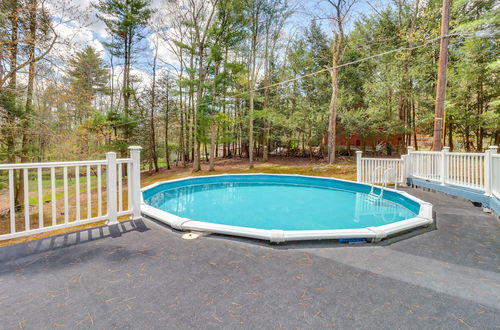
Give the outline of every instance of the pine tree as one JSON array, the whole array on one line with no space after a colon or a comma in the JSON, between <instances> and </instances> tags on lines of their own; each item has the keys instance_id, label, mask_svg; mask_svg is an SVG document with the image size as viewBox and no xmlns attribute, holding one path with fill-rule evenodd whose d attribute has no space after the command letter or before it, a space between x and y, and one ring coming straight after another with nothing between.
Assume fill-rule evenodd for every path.
<instances>
[{"instance_id":1,"label":"pine tree","mask_svg":"<svg viewBox=\"0 0 500 330\"><path fill-rule=\"evenodd\" d=\"M78 124L80 124L91 115L92 105L96 93L107 93L107 70L100 56L93 47L88 46L82 50L76 53L74 58L69 61L69 70L68 72L70 84L69 94L71 95L70 102L73 104L75 113L74 116Z\"/></svg>"},{"instance_id":2,"label":"pine tree","mask_svg":"<svg viewBox=\"0 0 500 330\"><path fill-rule=\"evenodd\" d=\"M94 7L101 13L96 16L105 23L108 32L112 37L112 41L104 44L114 56L116 56L123 59L123 80L122 84L123 110L125 118L129 119L132 115L130 101L133 90L131 86L131 69L134 62L134 56L137 56L138 44L145 36L144 32L148 22L153 12L149 7L150 1L146 0L102 0ZM132 135L132 125L125 125L125 141L129 143Z\"/></svg>"}]
</instances>

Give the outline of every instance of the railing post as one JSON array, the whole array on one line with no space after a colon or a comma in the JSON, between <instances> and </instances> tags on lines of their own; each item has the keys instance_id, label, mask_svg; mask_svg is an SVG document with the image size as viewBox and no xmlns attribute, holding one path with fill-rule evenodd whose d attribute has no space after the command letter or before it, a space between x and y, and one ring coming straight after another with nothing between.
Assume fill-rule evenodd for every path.
<instances>
[{"instance_id":1,"label":"railing post","mask_svg":"<svg viewBox=\"0 0 500 330\"><path fill-rule=\"evenodd\" d=\"M115 152L107 152L106 155L106 162L107 160L106 169L106 185L107 207L107 215L108 219L107 224L108 225L118 224L117 215L117 176L116 171L117 165Z\"/></svg>"},{"instance_id":2,"label":"railing post","mask_svg":"<svg viewBox=\"0 0 500 330\"><path fill-rule=\"evenodd\" d=\"M405 171L407 178L411 178L413 175L412 155L413 150L414 152L414 147L412 146L408 146L407 149L407 156L405 162L405 167L406 167Z\"/></svg>"},{"instance_id":3,"label":"railing post","mask_svg":"<svg viewBox=\"0 0 500 330\"><path fill-rule=\"evenodd\" d=\"M401 184L407 184L408 180L407 181L408 175L408 168L407 164L409 161L409 155L401 155L402 164L401 165L400 169L402 173L401 172L401 177L402 181Z\"/></svg>"},{"instance_id":4,"label":"railing post","mask_svg":"<svg viewBox=\"0 0 500 330\"><path fill-rule=\"evenodd\" d=\"M140 150L143 148L139 146L129 146L130 157L132 160L132 173L129 173L130 178L132 181L131 187L132 191L131 195L132 199L132 208L133 214L132 219L137 220L142 218L141 213L140 204L141 206L141 182L140 159Z\"/></svg>"},{"instance_id":5,"label":"railing post","mask_svg":"<svg viewBox=\"0 0 500 330\"><path fill-rule=\"evenodd\" d=\"M361 182L362 180L362 151L358 151L360 150L356 151L356 168L357 178L357 182Z\"/></svg>"},{"instance_id":6,"label":"railing post","mask_svg":"<svg viewBox=\"0 0 500 330\"><path fill-rule=\"evenodd\" d=\"M441 184L442 186L446 185L446 182L448 178L448 157L449 147L443 147L441 154L441 169L440 167Z\"/></svg>"},{"instance_id":7,"label":"railing post","mask_svg":"<svg viewBox=\"0 0 500 330\"><path fill-rule=\"evenodd\" d=\"M484 177L485 195L490 196L492 195L492 186L491 184L493 167L492 169L492 159L491 155L497 153L498 146L490 146L488 150L485 151L484 166Z\"/></svg>"}]
</instances>

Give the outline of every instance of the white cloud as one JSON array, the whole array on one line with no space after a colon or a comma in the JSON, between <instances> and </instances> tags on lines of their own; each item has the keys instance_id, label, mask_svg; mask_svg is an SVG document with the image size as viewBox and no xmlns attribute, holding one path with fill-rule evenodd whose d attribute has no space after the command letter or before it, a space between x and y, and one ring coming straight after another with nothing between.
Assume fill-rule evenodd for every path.
<instances>
[{"instance_id":1,"label":"white cloud","mask_svg":"<svg viewBox=\"0 0 500 330\"><path fill-rule=\"evenodd\" d=\"M139 90L142 89L147 88L151 86L152 80L152 76L148 73L136 67L132 67L130 73L135 79L133 87ZM114 84L115 88L121 88L122 84L123 76L124 66L116 66L114 69Z\"/></svg>"},{"instance_id":2,"label":"white cloud","mask_svg":"<svg viewBox=\"0 0 500 330\"><path fill-rule=\"evenodd\" d=\"M62 23L55 25L55 30L58 36L57 42L54 46L53 50L51 54L58 58L64 59L70 57L76 52L83 49L87 46L91 46L97 50L102 56L104 53L104 48L101 42L95 39L91 30L87 28Z\"/></svg>"},{"instance_id":3,"label":"white cloud","mask_svg":"<svg viewBox=\"0 0 500 330\"><path fill-rule=\"evenodd\" d=\"M158 58L162 63L171 65L175 67L179 67L180 65L178 58L172 50L170 45L161 37L158 32L152 32L148 37L148 43L153 55L158 46Z\"/></svg>"},{"instance_id":4,"label":"white cloud","mask_svg":"<svg viewBox=\"0 0 500 330\"><path fill-rule=\"evenodd\" d=\"M97 10L91 5L97 2L99 0L68 0L64 1L56 0L46 0L45 6L48 11L56 21L65 22L71 22L73 25L86 28L95 33L102 38L108 37L105 24L96 16Z\"/></svg>"},{"instance_id":5,"label":"white cloud","mask_svg":"<svg viewBox=\"0 0 500 330\"><path fill-rule=\"evenodd\" d=\"M84 48L89 45L93 47L97 50L102 53L104 51L104 47L100 41L95 39L93 34L91 30L87 28L83 27L74 26L66 24L58 24L55 28L56 32L58 35L61 43L70 50L79 50Z\"/></svg>"}]
</instances>

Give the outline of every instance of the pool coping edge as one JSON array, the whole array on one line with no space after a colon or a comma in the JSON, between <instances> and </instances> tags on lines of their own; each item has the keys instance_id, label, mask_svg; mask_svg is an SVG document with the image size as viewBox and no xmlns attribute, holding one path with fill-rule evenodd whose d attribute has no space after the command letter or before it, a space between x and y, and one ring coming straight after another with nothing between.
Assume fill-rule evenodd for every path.
<instances>
[{"instance_id":1,"label":"pool coping edge","mask_svg":"<svg viewBox=\"0 0 500 330\"><path fill-rule=\"evenodd\" d=\"M146 204L143 198L143 192L162 184L199 178L227 176L248 176L253 175L286 176L321 179L353 183L361 185L372 186L369 184L334 178L302 175L294 174L277 174L255 173L229 174L223 174L203 176L191 176L183 178L158 182L147 186L141 189L141 212L146 215L166 224L175 229L183 231L198 231L221 234L236 236L242 236L256 239L267 240L274 243L289 241L332 239L364 238L374 242L379 241L391 235L424 226L429 226L434 222L432 208L432 204L424 201L406 192L390 188L384 189L399 194L419 204L420 206L419 214L415 217L380 226L352 229L308 230L296 230L296 231L272 229L271 230L237 226L226 225L194 220L184 218L156 208Z\"/></svg>"}]
</instances>

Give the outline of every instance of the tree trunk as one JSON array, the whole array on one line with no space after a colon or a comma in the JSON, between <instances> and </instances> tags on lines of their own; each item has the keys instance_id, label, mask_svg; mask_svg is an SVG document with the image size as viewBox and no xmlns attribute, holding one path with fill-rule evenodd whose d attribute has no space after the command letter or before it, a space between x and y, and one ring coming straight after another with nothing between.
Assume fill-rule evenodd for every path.
<instances>
[{"instance_id":1,"label":"tree trunk","mask_svg":"<svg viewBox=\"0 0 500 330\"><path fill-rule=\"evenodd\" d=\"M442 148L442 140L444 113L444 108L446 85L446 71L448 56L448 40L450 12L450 0L443 0L442 5L441 35L438 72L436 91L435 113L434 124L433 149L435 151L440 151Z\"/></svg>"},{"instance_id":2,"label":"tree trunk","mask_svg":"<svg viewBox=\"0 0 500 330\"><path fill-rule=\"evenodd\" d=\"M198 58L198 78L196 96L196 106L193 113L194 133L194 143L193 166L193 172L197 172L201 170L200 159L200 151L199 130L198 123L197 114L199 110L199 106L202 101L203 90L202 88L204 80L203 63L202 58L204 50L201 44L198 51L199 60Z\"/></svg>"},{"instance_id":3,"label":"tree trunk","mask_svg":"<svg viewBox=\"0 0 500 330\"><path fill-rule=\"evenodd\" d=\"M156 147L156 136L155 132L154 113L156 105L156 66L158 50L158 46L156 46L155 53L153 61L153 70L151 98L150 121L150 158L153 163L155 172L159 171L158 161L158 157Z\"/></svg>"},{"instance_id":4,"label":"tree trunk","mask_svg":"<svg viewBox=\"0 0 500 330\"><path fill-rule=\"evenodd\" d=\"M170 162L169 158L170 160L169 141L168 143L169 135L169 122L170 102L169 98L170 86L168 82L167 84L166 98L165 119L165 160L167 167L168 171L169 170L171 169ZM181 121L180 148L180 154L182 158L182 162L184 165L184 159L182 155L183 151L182 142L183 137L182 130L182 112L180 115Z\"/></svg>"},{"instance_id":5,"label":"tree trunk","mask_svg":"<svg viewBox=\"0 0 500 330\"><path fill-rule=\"evenodd\" d=\"M214 171L215 169L215 159L216 139L216 125L214 121L212 120L210 128L210 148L209 167L209 171Z\"/></svg>"},{"instance_id":6,"label":"tree trunk","mask_svg":"<svg viewBox=\"0 0 500 330\"><path fill-rule=\"evenodd\" d=\"M181 165L182 167L186 167L185 147L184 124L184 114L185 110L184 103L184 95L182 91L182 87L179 83L179 116L180 122L179 145L179 155L181 159ZM183 70L182 63L181 64L181 69L180 71L182 75ZM168 143L168 140L166 136L166 143ZM168 104L168 99L167 102Z\"/></svg>"},{"instance_id":7,"label":"tree trunk","mask_svg":"<svg viewBox=\"0 0 500 330\"><path fill-rule=\"evenodd\" d=\"M331 164L335 161L336 133L336 126L337 110L338 88L338 68L335 67L337 64L336 58L333 63L334 68L331 71L331 84L332 90L330 104L329 109L328 136L328 163Z\"/></svg>"},{"instance_id":8,"label":"tree trunk","mask_svg":"<svg viewBox=\"0 0 500 330\"><path fill-rule=\"evenodd\" d=\"M14 71L9 80L6 91L0 91L4 95L1 97L6 99L3 102L7 110L6 121L7 121L5 137L6 135L7 155L9 163L15 163L16 161L14 130L15 130L15 123L16 119L15 114L17 99L16 101L17 79L17 73ZM18 46L18 26L19 20L18 13L19 5L17 0L13 0L11 4L12 7L8 17L11 26L9 62L10 70L14 70L17 66ZM18 194L18 189L16 189L16 197Z\"/></svg>"},{"instance_id":9,"label":"tree trunk","mask_svg":"<svg viewBox=\"0 0 500 330\"><path fill-rule=\"evenodd\" d=\"M452 152L454 148L453 137L453 126L450 117L448 125L448 141L449 151Z\"/></svg>"}]
</instances>

